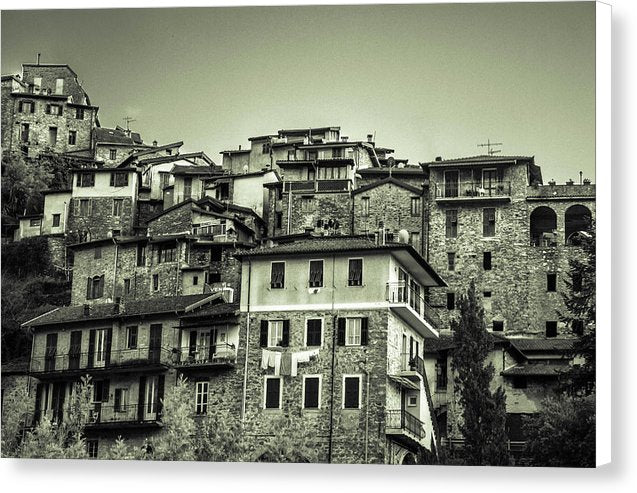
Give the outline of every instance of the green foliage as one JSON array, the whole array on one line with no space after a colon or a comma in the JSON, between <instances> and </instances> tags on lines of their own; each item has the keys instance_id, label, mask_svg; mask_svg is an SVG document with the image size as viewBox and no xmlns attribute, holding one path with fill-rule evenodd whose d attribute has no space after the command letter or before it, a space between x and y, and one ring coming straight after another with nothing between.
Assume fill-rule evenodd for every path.
<instances>
[{"instance_id":1,"label":"green foliage","mask_svg":"<svg viewBox=\"0 0 637 493\"><path fill-rule=\"evenodd\" d=\"M595 395L581 396L571 396L564 394L546 398L542 403L542 409L539 413L526 417L523 426L523 430L527 438L527 446L525 454L529 459L532 466L559 467L595 467Z\"/></svg>"},{"instance_id":2,"label":"green foliage","mask_svg":"<svg viewBox=\"0 0 637 493\"><path fill-rule=\"evenodd\" d=\"M314 428L305 426L301 420L288 417L281 417L273 422L274 435L266 441L265 445L256 461L261 462L306 463L315 463L319 462L319 451L316 445L316 434Z\"/></svg>"},{"instance_id":3,"label":"green foliage","mask_svg":"<svg viewBox=\"0 0 637 493\"><path fill-rule=\"evenodd\" d=\"M142 447L136 448L128 445L120 435L116 440L115 444L111 447L106 456L107 459L112 460L141 460L149 458Z\"/></svg>"},{"instance_id":4,"label":"green foliage","mask_svg":"<svg viewBox=\"0 0 637 493\"><path fill-rule=\"evenodd\" d=\"M5 394L2 409L1 434L1 453L2 457L18 457L21 434L21 430L25 423L29 413L30 407L30 403L28 393L26 389L23 385L17 385Z\"/></svg>"},{"instance_id":5,"label":"green foliage","mask_svg":"<svg viewBox=\"0 0 637 493\"><path fill-rule=\"evenodd\" d=\"M484 311L477 300L475 290L475 285L472 281L466 296L462 295L459 302L460 316L459 321L453 321L452 326L454 333L454 349L452 367L457 374L456 380L460 395L459 401L462 408L462 421L460 428L464 438L464 453L466 462L470 465L508 465L510 461L507 449L506 420L506 397L502 388L498 387L495 392L491 392L490 386L494 373L494 366L485 362L492 348L492 343L484 322Z\"/></svg>"},{"instance_id":6,"label":"green foliage","mask_svg":"<svg viewBox=\"0 0 637 493\"><path fill-rule=\"evenodd\" d=\"M213 414L208 414L202 421L194 438L194 443L196 460L218 462L236 462L248 460L248 451L244 444L242 427L240 422L237 418L224 413L215 413Z\"/></svg>"},{"instance_id":7,"label":"green foliage","mask_svg":"<svg viewBox=\"0 0 637 493\"><path fill-rule=\"evenodd\" d=\"M47 189L53 180L54 175L48 167L42 165L39 160L28 159L20 155L4 156L2 160L3 169L1 186L2 202L2 215L16 216L29 212L42 210L43 197L41 192Z\"/></svg>"}]
</instances>

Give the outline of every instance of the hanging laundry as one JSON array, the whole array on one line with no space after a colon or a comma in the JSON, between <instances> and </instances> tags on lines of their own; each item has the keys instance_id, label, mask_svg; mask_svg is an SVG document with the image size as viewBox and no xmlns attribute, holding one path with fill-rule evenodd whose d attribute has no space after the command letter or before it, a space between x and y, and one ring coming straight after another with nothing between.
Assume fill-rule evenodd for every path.
<instances>
[{"instance_id":1,"label":"hanging laundry","mask_svg":"<svg viewBox=\"0 0 637 493\"><path fill-rule=\"evenodd\" d=\"M283 376L289 376L291 375L292 363L292 353L287 352L282 354L281 359L280 374Z\"/></svg>"},{"instance_id":2,"label":"hanging laundry","mask_svg":"<svg viewBox=\"0 0 637 493\"><path fill-rule=\"evenodd\" d=\"M319 348L307 351L297 352L292 354L291 365L291 376L297 376L299 363L305 363L309 362L312 357L318 357L319 353Z\"/></svg>"}]
</instances>

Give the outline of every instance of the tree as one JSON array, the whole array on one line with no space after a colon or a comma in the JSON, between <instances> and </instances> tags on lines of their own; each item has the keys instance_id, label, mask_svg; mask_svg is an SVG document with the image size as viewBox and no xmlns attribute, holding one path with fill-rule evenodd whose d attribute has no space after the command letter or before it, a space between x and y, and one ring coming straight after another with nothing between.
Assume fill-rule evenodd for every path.
<instances>
[{"instance_id":1,"label":"tree","mask_svg":"<svg viewBox=\"0 0 637 493\"><path fill-rule=\"evenodd\" d=\"M472 281L466 295L461 296L459 301L460 317L458 321L452 321L452 327L454 334L454 349L451 368L456 372L457 387L460 395L459 402L462 408L462 420L460 427L464 440L464 454L466 462L470 465L509 465L509 457L507 447L505 393L500 385L493 393L489 388L494 374L494 365L485 363L492 346L491 338L487 332L484 320L484 311L477 300L475 292L475 285Z\"/></svg>"},{"instance_id":2,"label":"tree","mask_svg":"<svg viewBox=\"0 0 637 493\"><path fill-rule=\"evenodd\" d=\"M275 431L273 436L267 440L257 459L258 462L304 463L315 463L319 462L319 450L316 443L316 434L314 428L305 426L302 420L296 419L289 417L282 417L274 421L272 426Z\"/></svg>"},{"instance_id":3,"label":"tree","mask_svg":"<svg viewBox=\"0 0 637 493\"><path fill-rule=\"evenodd\" d=\"M243 430L239 420L225 413L213 413L207 415L202 421L194 438L194 444L196 460L218 462L236 462L248 460L247 451L243 438Z\"/></svg>"},{"instance_id":4,"label":"tree","mask_svg":"<svg viewBox=\"0 0 637 493\"><path fill-rule=\"evenodd\" d=\"M54 422L49 413L44 413L32 431L27 433L19 451L19 456L23 458L39 458L50 459L73 458L88 458L84 436L84 428L89 421L92 405L93 386L88 375L73 385L70 397L64 408L64 420L59 423Z\"/></svg>"},{"instance_id":5,"label":"tree","mask_svg":"<svg viewBox=\"0 0 637 493\"><path fill-rule=\"evenodd\" d=\"M547 398L543 402L541 411L526 418L523 424L523 430L527 439L527 445L525 454L530 461L532 466L557 467L595 467L595 395L591 395L575 397L564 394Z\"/></svg>"},{"instance_id":6,"label":"tree","mask_svg":"<svg viewBox=\"0 0 637 493\"><path fill-rule=\"evenodd\" d=\"M2 163L3 168L1 185L2 195L2 215L16 216L29 212L39 211L42 207L42 191L48 189L54 177L53 173L38 160L27 159L20 155L3 156Z\"/></svg>"},{"instance_id":7,"label":"tree","mask_svg":"<svg viewBox=\"0 0 637 493\"><path fill-rule=\"evenodd\" d=\"M106 458L110 460L138 460L147 459L148 456L142 447L137 448L128 445L122 437L118 436L115 443L107 453Z\"/></svg>"},{"instance_id":8,"label":"tree","mask_svg":"<svg viewBox=\"0 0 637 493\"><path fill-rule=\"evenodd\" d=\"M23 385L16 385L4 396L4 400L2 408L1 437L1 452L2 457L19 457L20 435L29 413L30 403L27 390Z\"/></svg>"}]
</instances>

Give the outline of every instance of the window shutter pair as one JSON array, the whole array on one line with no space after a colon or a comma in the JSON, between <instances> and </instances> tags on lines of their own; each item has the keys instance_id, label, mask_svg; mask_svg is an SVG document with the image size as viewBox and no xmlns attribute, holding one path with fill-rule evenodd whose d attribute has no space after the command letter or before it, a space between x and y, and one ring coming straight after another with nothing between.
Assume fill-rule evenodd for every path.
<instances>
[{"instance_id":1,"label":"window shutter pair","mask_svg":"<svg viewBox=\"0 0 637 493\"><path fill-rule=\"evenodd\" d=\"M337 345L344 346L346 342L346 318L338 318L337 325ZM369 318L365 317L361 319L361 345L368 345L368 319Z\"/></svg>"},{"instance_id":2,"label":"window shutter pair","mask_svg":"<svg viewBox=\"0 0 637 493\"><path fill-rule=\"evenodd\" d=\"M260 347L268 347L268 332L269 324L267 320L261 320L260 333ZM283 330L282 337L280 345L282 347L289 347L290 324L290 320L283 320Z\"/></svg>"}]
</instances>

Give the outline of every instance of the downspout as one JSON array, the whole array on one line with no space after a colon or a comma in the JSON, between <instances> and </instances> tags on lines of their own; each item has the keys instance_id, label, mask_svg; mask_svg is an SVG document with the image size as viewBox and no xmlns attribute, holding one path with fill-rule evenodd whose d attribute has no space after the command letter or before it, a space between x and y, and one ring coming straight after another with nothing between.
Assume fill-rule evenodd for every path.
<instances>
[{"instance_id":1,"label":"downspout","mask_svg":"<svg viewBox=\"0 0 637 493\"><path fill-rule=\"evenodd\" d=\"M290 184L288 194L288 198L287 229L287 233L289 236L290 232L291 210L292 200L292 186L290 181ZM283 185L283 190L285 190L285 181Z\"/></svg>"},{"instance_id":2,"label":"downspout","mask_svg":"<svg viewBox=\"0 0 637 493\"><path fill-rule=\"evenodd\" d=\"M179 240L176 240L176 244L177 256L178 256L176 264L176 269L175 290L175 296L178 296L179 284L179 266L180 262L179 259L180 255L179 248L180 243Z\"/></svg>"},{"instance_id":3,"label":"downspout","mask_svg":"<svg viewBox=\"0 0 637 493\"><path fill-rule=\"evenodd\" d=\"M29 330L32 334L31 341L31 352L29 364L29 370L28 368L29 374L27 384L27 394L30 399L31 386L33 379L31 375L31 367L33 363L33 358L35 343L34 345L35 332L33 328L29 326ZM23 438L24 438L26 431L27 426L28 416L25 416L25 425L23 429L22 434ZM36 393L37 391L37 385L36 387ZM37 401L37 395L36 398ZM34 416L35 419L35 413Z\"/></svg>"},{"instance_id":4,"label":"downspout","mask_svg":"<svg viewBox=\"0 0 637 493\"><path fill-rule=\"evenodd\" d=\"M117 238L112 238L112 240L115 246L114 266L113 273L113 278L112 299L114 303L115 301L116 289L117 269L118 249L118 245L116 239Z\"/></svg>"},{"instance_id":5,"label":"downspout","mask_svg":"<svg viewBox=\"0 0 637 493\"><path fill-rule=\"evenodd\" d=\"M328 463L332 463L333 424L334 404L334 380L335 376L334 372L335 366L335 353L337 334L337 316L334 314L333 317L332 346L331 371L330 407L329 430L328 455ZM334 297L335 285L334 279L335 267L335 256L332 256L332 313L334 313Z\"/></svg>"},{"instance_id":6,"label":"downspout","mask_svg":"<svg viewBox=\"0 0 637 493\"><path fill-rule=\"evenodd\" d=\"M249 348L250 326L250 302L251 280L251 262L248 258L248 263L247 298L246 302L247 306L246 325L246 344L244 368L243 388L241 410L241 421L245 421L247 387L248 367L248 352Z\"/></svg>"},{"instance_id":7,"label":"downspout","mask_svg":"<svg viewBox=\"0 0 637 493\"><path fill-rule=\"evenodd\" d=\"M369 397L370 381L370 377L369 372L366 371L366 397L365 420L365 452L364 459L365 463L368 463L368 455L369 433Z\"/></svg>"}]
</instances>

